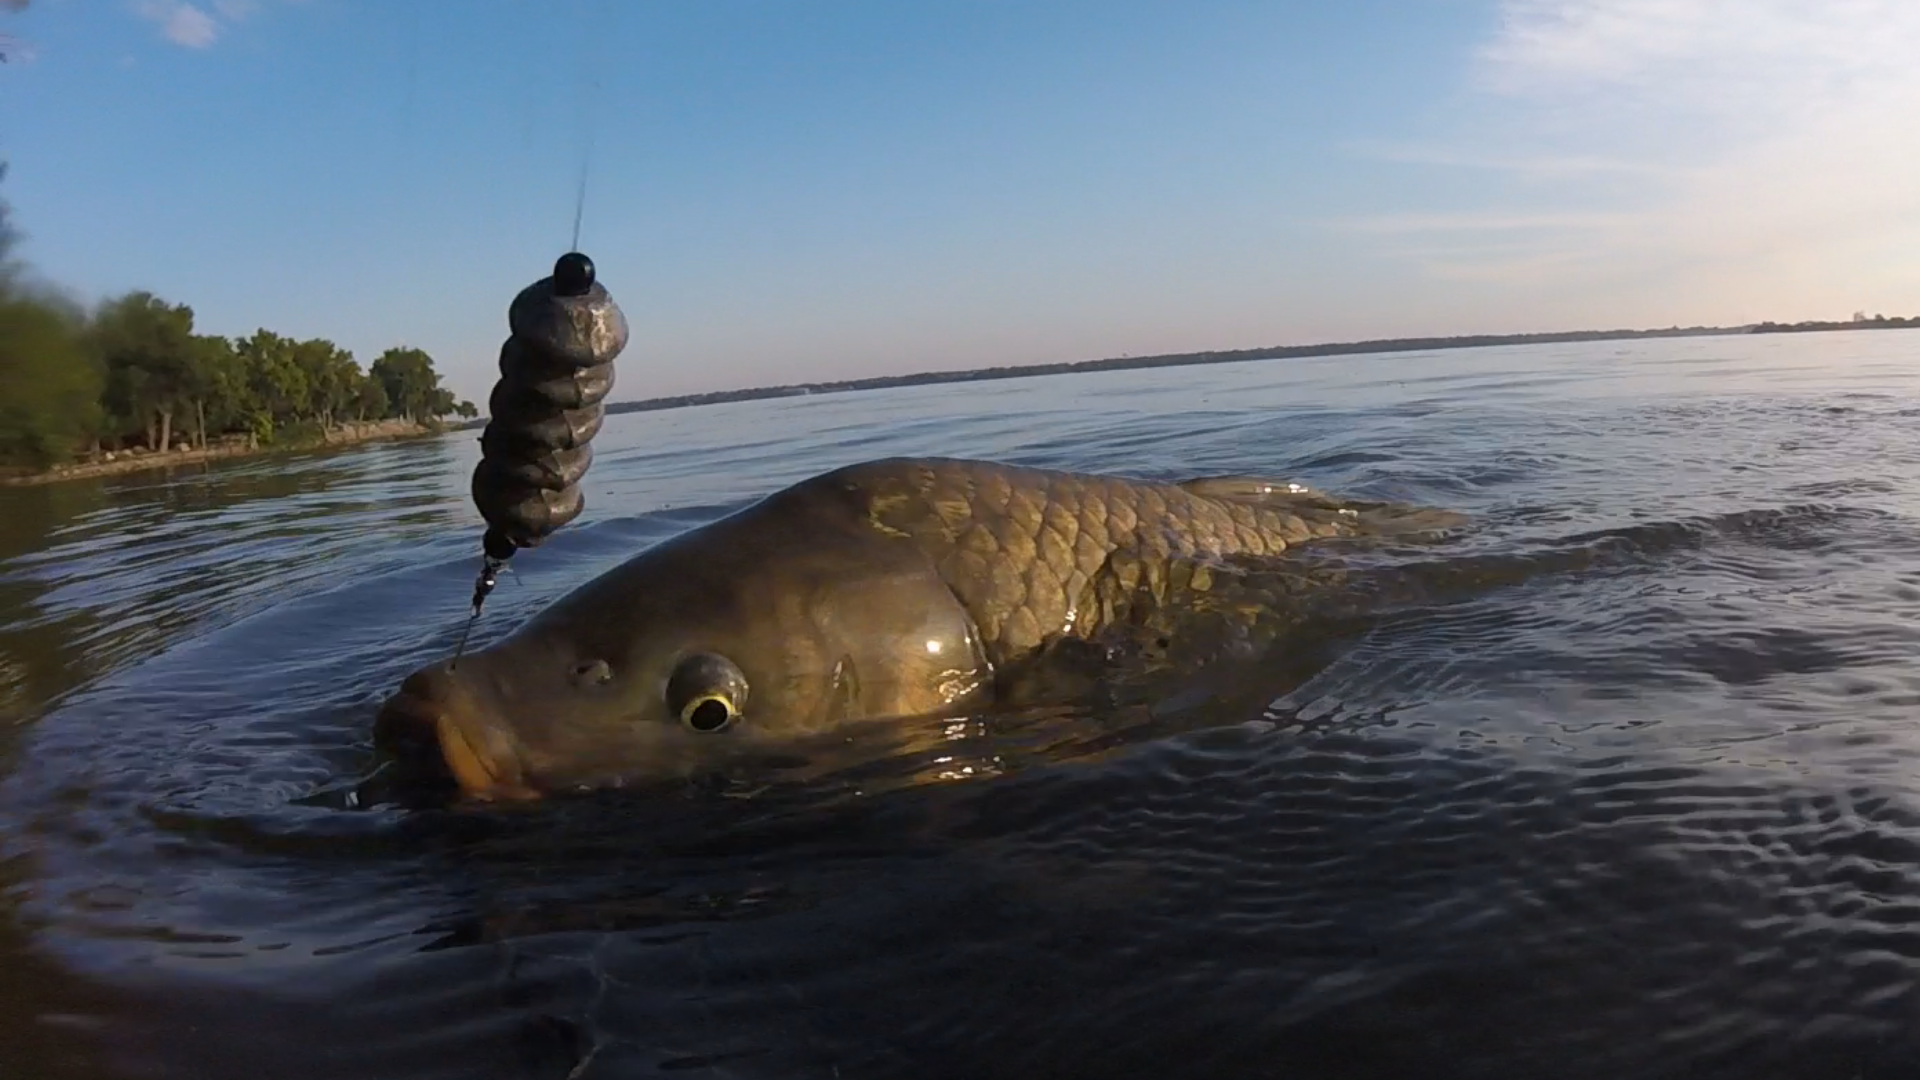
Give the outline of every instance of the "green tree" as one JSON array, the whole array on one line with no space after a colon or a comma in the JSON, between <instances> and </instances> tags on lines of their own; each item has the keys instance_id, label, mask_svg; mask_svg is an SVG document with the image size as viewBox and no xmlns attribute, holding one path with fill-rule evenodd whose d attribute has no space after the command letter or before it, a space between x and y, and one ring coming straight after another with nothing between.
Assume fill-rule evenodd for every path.
<instances>
[{"instance_id":1,"label":"green tree","mask_svg":"<svg viewBox=\"0 0 1920 1080\"><path fill-rule=\"evenodd\" d=\"M99 371L88 357L83 338L83 320L78 312L52 298L32 295L10 283L0 283L0 460L43 467L67 460L82 441L96 433L101 385Z\"/></svg>"},{"instance_id":2,"label":"green tree","mask_svg":"<svg viewBox=\"0 0 1920 1080\"><path fill-rule=\"evenodd\" d=\"M184 432L202 449L215 434L245 430L269 441L285 426L310 422L327 429L349 416L364 420L398 415L421 422L452 414L472 418L478 411L443 387L429 355L415 348L389 349L364 373L350 352L323 338L297 341L262 328L243 340L195 333L193 309L138 290L100 304L90 316L50 290L32 291L23 284L25 272L13 257L20 241L10 205L0 199L0 462L52 463L70 455L87 440L138 438L154 449L168 448Z\"/></svg>"},{"instance_id":3,"label":"green tree","mask_svg":"<svg viewBox=\"0 0 1920 1080\"><path fill-rule=\"evenodd\" d=\"M380 379L369 375L362 378L356 389L354 404L357 420L382 419L388 416L390 408L390 402L384 385Z\"/></svg>"},{"instance_id":4,"label":"green tree","mask_svg":"<svg viewBox=\"0 0 1920 1080\"><path fill-rule=\"evenodd\" d=\"M13 259L13 251L21 237L13 218L11 204L0 198L0 288L12 283L18 269ZM0 181L4 181L8 168L8 163L0 162Z\"/></svg>"},{"instance_id":5,"label":"green tree","mask_svg":"<svg viewBox=\"0 0 1920 1080\"><path fill-rule=\"evenodd\" d=\"M296 343L292 340L262 328L249 338L235 342L234 348L240 359L249 394L247 427L262 439L270 439L277 427L297 419L308 398L309 391L306 375L295 358Z\"/></svg>"},{"instance_id":6,"label":"green tree","mask_svg":"<svg viewBox=\"0 0 1920 1080\"><path fill-rule=\"evenodd\" d=\"M95 315L91 337L105 375L105 405L112 418L128 429L143 429L150 449L170 447L176 412L192 401L196 388L195 360L199 349L194 340L192 309L185 305L171 305L147 292L134 291L104 304Z\"/></svg>"},{"instance_id":7,"label":"green tree","mask_svg":"<svg viewBox=\"0 0 1920 1080\"><path fill-rule=\"evenodd\" d=\"M412 421L427 421L454 413L459 409L453 394L440 386L439 377L428 354L418 348L389 348L370 367L370 376L381 383L388 397L390 413Z\"/></svg>"},{"instance_id":8,"label":"green tree","mask_svg":"<svg viewBox=\"0 0 1920 1080\"><path fill-rule=\"evenodd\" d=\"M193 398L196 445L204 449L211 433L252 429L254 405L245 367L232 341L220 335L196 335L193 365Z\"/></svg>"},{"instance_id":9,"label":"green tree","mask_svg":"<svg viewBox=\"0 0 1920 1080\"><path fill-rule=\"evenodd\" d=\"M0 461L47 466L69 458L81 440L97 435L100 418L100 373L85 349L83 312L53 291L29 288L23 281L23 269L13 256L21 238L10 203L0 198ZM5 179L9 164L0 161L0 181Z\"/></svg>"},{"instance_id":10,"label":"green tree","mask_svg":"<svg viewBox=\"0 0 1920 1080\"><path fill-rule=\"evenodd\" d=\"M352 406L358 384L364 377L351 353L324 339L311 339L294 345L291 351L292 360L304 376L306 387L304 406L299 410L300 418L317 420L324 428L333 426L337 416Z\"/></svg>"}]
</instances>

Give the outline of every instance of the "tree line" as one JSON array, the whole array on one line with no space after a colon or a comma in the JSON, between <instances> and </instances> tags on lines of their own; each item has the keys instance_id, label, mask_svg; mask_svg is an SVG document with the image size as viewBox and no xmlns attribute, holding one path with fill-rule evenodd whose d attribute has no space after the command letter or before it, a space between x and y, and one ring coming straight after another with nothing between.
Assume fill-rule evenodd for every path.
<instances>
[{"instance_id":1,"label":"tree line","mask_svg":"<svg viewBox=\"0 0 1920 1080\"><path fill-rule=\"evenodd\" d=\"M261 328L245 339L197 333L192 308L138 290L107 300L88 310L53 288L33 283L12 256L20 237L8 205L0 199L0 464L48 467L84 453L138 447L155 450L242 437L255 443L298 442L350 421L401 419L428 424L448 415L476 417L477 409L442 386L431 356L417 348L389 348L363 370L352 353L325 339L296 340Z\"/></svg>"}]
</instances>

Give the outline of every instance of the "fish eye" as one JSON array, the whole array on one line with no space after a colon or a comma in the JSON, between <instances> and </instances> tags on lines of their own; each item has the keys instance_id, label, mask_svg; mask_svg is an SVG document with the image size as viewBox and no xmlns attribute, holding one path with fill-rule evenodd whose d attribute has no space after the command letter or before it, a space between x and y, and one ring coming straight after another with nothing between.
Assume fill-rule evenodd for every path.
<instances>
[{"instance_id":1,"label":"fish eye","mask_svg":"<svg viewBox=\"0 0 1920 1080\"><path fill-rule=\"evenodd\" d=\"M723 656L710 653L697 653L682 659L669 678L666 693L668 709L690 730L701 733L715 733L731 727L742 716L748 693L747 679L736 665Z\"/></svg>"},{"instance_id":2,"label":"fish eye","mask_svg":"<svg viewBox=\"0 0 1920 1080\"><path fill-rule=\"evenodd\" d=\"M688 727L697 732L708 733L719 731L731 723L738 715L732 702L721 695L706 695L691 702L682 710L681 718Z\"/></svg>"}]
</instances>

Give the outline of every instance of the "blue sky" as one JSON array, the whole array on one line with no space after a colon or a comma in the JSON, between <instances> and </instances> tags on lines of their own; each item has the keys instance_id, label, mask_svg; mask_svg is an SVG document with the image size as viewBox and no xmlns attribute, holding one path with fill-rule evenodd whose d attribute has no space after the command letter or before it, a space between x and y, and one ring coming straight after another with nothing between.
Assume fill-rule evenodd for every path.
<instances>
[{"instance_id":1,"label":"blue sky","mask_svg":"<svg viewBox=\"0 0 1920 1080\"><path fill-rule=\"evenodd\" d=\"M37 271L92 301L137 286L194 306L201 330L241 336L258 326L341 342L365 362L392 343L425 346L461 394L484 402L510 298L568 247L583 160L588 181L582 242L634 325L617 398L872 374L1409 334L1658 325L1920 312L1920 91L1920 5L1910 0L1191 0L679 0L34 0L0 20L23 54L0 69L0 152L12 165L5 183Z\"/></svg>"}]
</instances>

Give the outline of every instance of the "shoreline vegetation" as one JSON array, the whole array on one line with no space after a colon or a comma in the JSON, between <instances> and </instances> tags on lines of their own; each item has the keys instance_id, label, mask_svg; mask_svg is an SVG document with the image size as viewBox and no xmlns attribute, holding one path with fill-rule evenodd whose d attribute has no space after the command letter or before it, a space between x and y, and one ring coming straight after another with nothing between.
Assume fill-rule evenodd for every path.
<instances>
[{"instance_id":1,"label":"shoreline vegetation","mask_svg":"<svg viewBox=\"0 0 1920 1080\"><path fill-rule=\"evenodd\" d=\"M274 454L318 451L382 441L396 441L440 434L450 429L443 423L392 418L369 421L347 421L325 431L307 430L264 444L251 434L230 434L216 438L203 447L181 444L166 450L152 450L136 445L120 451L108 451L49 467L0 466L0 487L16 487L202 465L225 460L262 458Z\"/></svg>"},{"instance_id":2,"label":"shoreline vegetation","mask_svg":"<svg viewBox=\"0 0 1920 1080\"><path fill-rule=\"evenodd\" d=\"M12 485L99 476L224 459L265 452L316 448L441 431L445 416L476 417L479 410L442 386L432 358L423 350L403 346L386 349L364 371L352 353L323 338L298 340L261 328L244 339L197 333L193 309L136 289L86 309L57 287L32 279L10 255L20 239L8 205L0 200L0 483Z\"/></svg>"},{"instance_id":3,"label":"shoreline vegetation","mask_svg":"<svg viewBox=\"0 0 1920 1080\"><path fill-rule=\"evenodd\" d=\"M794 396L807 396L912 386L989 381L1066 374L1188 366L1279 359L1295 359L1513 345L1871 329L1920 329L1920 317L1866 316L1862 313L1847 321L1765 322L1740 326L1671 327L1666 329L1574 331L1386 339L1112 358L1016 366L1006 366L770 386L613 402L605 406L608 415ZM484 427L485 417L455 425L456 430Z\"/></svg>"}]
</instances>

